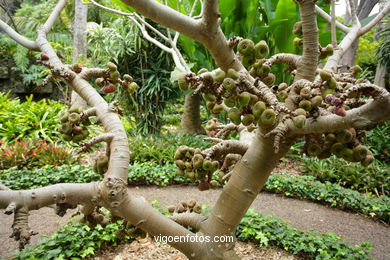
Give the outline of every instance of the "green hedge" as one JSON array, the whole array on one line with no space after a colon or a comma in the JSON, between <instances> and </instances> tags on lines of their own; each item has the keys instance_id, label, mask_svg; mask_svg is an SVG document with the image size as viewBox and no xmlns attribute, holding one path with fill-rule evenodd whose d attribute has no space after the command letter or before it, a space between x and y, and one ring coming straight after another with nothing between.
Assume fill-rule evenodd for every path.
<instances>
[{"instance_id":1,"label":"green hedge","mask_svg":"<svg viewBox=\"0 0 390 260\"><path fill-rule=\"evenodd\" d=\"M329 182L321 183L311 176L306 176L294 177L282 174L284 175L271 175L264 188L267 191L280 193L286 196L310 200L326 204L330 206L362 213L383 220L388 223L390 223L390 198L386 196L382 196L378 198L360 193L343 187L337 184L333 184Z\"/></svg>"},{"instance_id":2,"label":"green hedge","mask_svg":"<svg viewBox=\"0 0 390 260\"><path fill-rule=\"evenodd\" d=\"M365 243L354 246L347 242L343 241L335 234L329 233L319 236L313 233L301 231L295 228L290 226L283 221L270 215L263 216L250 209L242 220L236 232L237 239L244 241L255 241L261 246L267 246L274 245L287 251L293 254L305 256L310 259L333 259L352 259L357 260L368 259L372 259L369 255L371 247L370 243Z\"/></svg>"},{"instance_id":3,"label":"green hedge","mask_svg":"<svg viewBox=\"0 0 390 260\"><path fill-rule=\"evenodd\" d=\"M341 241L339 237L330 233L319 236L312 233L302 231L290 226L280 219L270 216L263 216L250 209L242 220L236 232L237 238L242 241L255 241L261 246L276 246L285 250L293 254L304 256L310 259L371 259L369 256L371 245L368 243L354 246L347 242ZM110 224L105 227L98 225L94 228L90 228L85 224L68 224L54 234L50 237L42 240L40 244L32 248L27 248L15 254L15 259L68 259L76 257L90 257L94 255L96 251L104 246L114 246L120 243L131 241L132 237L126 231L122 221Z\"/></svg>"},{"instance_id":4,"label":"green hedge","mask_svg":"<svg viewBox=\"0 0 390 260\"><path fill-rule=\"evenodd\" d=\"M369 215L390 223L390 198L385 196L377 197L369 196L328 182L324 183L317 181L311 176L292 177L287 175L271 175L264 188L267 191L280 193L286 196L310 200L326 204L331 206L349 210ZM84 165L76 166L46 166L42 168L37 168L30 171L10 169L0 172L0 182L12 189L16 190L42 187L52 184L64 182L69 182L80 183L94 181L101 179L101 176L95 173L88 167ZM188 179L175 175L175 166L171 164L167 164L162 166L155 163L137 163L129 167L129 184L142 185L147 184L163 186L171 184L180 184L189 183Z\"/></svg>"},{"instance_id":5,"label":"green hedge","mask_svg":"<svg viewBox=\"0 0 390 260\"><path fill-rule=\"evenodd\" d=\"M175 153L177 148L182 145L193 147L196 147L203 150L211 146L210 142L203 141L204 136L200 135L196 136L186 135L188 134L169 133L153 136L147 137L137 136L133 137L129 137L129 148L132 153L131 156L131 161L140 163L147 162L153 162L157 163L161 165L172 162Z\"/></svg>"},{"instance_id":6,"label":"green hedge","mask_svg":"<svg viewBox=\"0 0 390 260\"><path fill-rule=\"evenodd\" d=\"M327 181L341 185L341 186L362 192L369 192L373 194L377 194L389 196L390 194L390 165L376 160L373 164L368 167L364 167L359 164L346 161L333 156L324 160L319 160L316 158L308 158L306 157L302 159L302 163L305 169L304 174L307 175L314 176L319 181L323 182Z\"/></svg>"}]
</instances>

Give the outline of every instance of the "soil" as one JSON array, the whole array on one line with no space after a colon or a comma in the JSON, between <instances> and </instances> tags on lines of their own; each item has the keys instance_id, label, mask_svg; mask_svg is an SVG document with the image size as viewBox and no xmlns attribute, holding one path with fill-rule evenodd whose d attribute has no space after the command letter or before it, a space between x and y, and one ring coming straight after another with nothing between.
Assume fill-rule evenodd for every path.
<instances>
[{"instance_id":1,"label":"soil","mask_svg":"<svg viewBox=\"0 0 390 260\"><path fill-rule=\"evenodd\" d=\"M316 230L318 234L330 232L337 234L344 240L356 244L368 241L373 244L373 252L372 256L378 259L387 259L390 254L390 228L383 224L363 216L353 214L308 201L287 198L281 195L262 192L254 202L252 206L256 211L264 215L269 214L284 220L296 228L307 231ZM136 195L142 195L149 201L157 200L163 205L173 205L179 202L176 194L180 194L180 201L193 199L202 204L213 205L220 193L221 189L200 192L195 186L180 186L158 187L151 186L149 187L130 187L130 192ZM100 259L183 259L183 255L166 245L158 245L150 241L146 242L138 241L137 250L133 251L136 244L130 245L123 245L117 248L113 248L103 252ZM71 210L62 218L55 215L53 209L44 208L30 213L29 223L31 228L41 234L32 238L30 246L36 245L40 239L40 235L50 235L59 229L61 225L70 219L75 210ZM237 247L242 251L241 255L245 259L298 259L279 249L266 249L240 243ZM13 217L4 214L3 209L0 213L0 257L8 257L12 251L17 250L17 242L9 238ZM134 258L129 257L129 253L134 254ZM143 248L153 247L152 251ZM250 258L257 255L262 258ZM262 257L266 254L268 258Z\"/></svg>"}]
</instances>

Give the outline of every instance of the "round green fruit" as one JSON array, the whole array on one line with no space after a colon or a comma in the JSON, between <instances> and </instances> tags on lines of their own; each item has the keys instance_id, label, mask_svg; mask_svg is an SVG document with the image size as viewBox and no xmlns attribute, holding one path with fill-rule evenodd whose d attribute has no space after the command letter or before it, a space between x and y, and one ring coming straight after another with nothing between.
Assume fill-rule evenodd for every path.
<instances>
[{"instance_id":1,"label":"round green fruit","mask_svg":"<svg viewBox=\"0 0 390 260\"><path fill-rule=\"evenodd\" d=\"M246 55L250 55L255 52L255 47L253 41L249 39L244 39L240 41L237 47L238 52L242 55L244 56Z\"/></svg>"}]
</instances>

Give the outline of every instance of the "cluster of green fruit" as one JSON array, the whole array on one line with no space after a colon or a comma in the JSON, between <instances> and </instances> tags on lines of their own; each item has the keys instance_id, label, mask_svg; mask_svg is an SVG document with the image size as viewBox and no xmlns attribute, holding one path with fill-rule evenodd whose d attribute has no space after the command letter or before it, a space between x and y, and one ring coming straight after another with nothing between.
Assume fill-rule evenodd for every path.
<instances>
[{"instance_id":1,"label":"cluster of green fruit","mask_svg":"<svg viewBox=\"0 0 390 260\"><path fill-rule=\"evenodd\" d=\"M333 133L324 134L324 136L311 136L307 141L304 148L305 148L307 154L312 157L317 157L320 159L324 159L330 157L332 154L347 161L352 162L359 162L365 167L372 163L374 159L373 155L368 148L361 144L361 139L364 135L364 131L352 128L346 129Z\"/></svg>"},{"instance_id":2,"label":"cluster of green fruit","mask_svg":"<svg viewBox=\"0 0 390 260\"><path fill-rule=\"evenodd\" d=\"M95 161L93 168L93 170L94 172L99 174L104 175L105 171L106 173L108 169L109 160L108 156L104 155L103 156L99 156Z\"/></svg>"},{"instance_id":3,"label":"cluster of green fruit","mask_svg":"<svg viewBox=\"0 0 390 260\"><path fill-rule=\"evenodd\" d=\"M200 149L196 148L192 148L185 146L180 146L177 150L174 157L174 161L177 167L176 171L177 175L182 176L189 178L192 182L199 181L198 189L202 191L211 188L215 188L218 186L218 182L212 179L212 174L220 168L220 163L217 161L212 161L205 158L202 154Z\"/></svg>"},{"instance_id":4,"label":"cluster of green fruit","mask_svg":"<svg viewBox=\"0 0 390 260\"><path fill-rule=\"evenodd\" d=\"M137 83L133 81L133 79L130 75L126 74L123 77L123 81L120 80L120 74L115 64L111 62L107 62L107 66L109 73L109 77L101 77L97 78L95 82L98 87L102 88L102 91L107 94L112 93L116 91L116 87L119 83L121 85L123 89L131 94L133 94L138 87Z\"/></svg>"},{"instance_id":5,"label":"cluster of green fruit","mask_svg":"<svg viewBox=\"0 0 390 260\"><path fill-rule=\"evenodd\" d=\"M74 107L62 113L60 116L61 125L59 127L59 131L63 136L64 141L72 141L76 143L80 142L89 136L89 132L86 126L90 125L92 123L87 119L81 122L80 118L82 117L80 115L83 111L83 109L79 107Z\"/></svg>"},{"instance_id":6,"label":"cluster of green fruit","mask_svg":"<svg viewBox=\"0 0 390 260\"><path fill-rule=\"evenodd\" d=\"M174 206L167 207L170 214L177 213L182 213L186 212L190 213L192 212L200 214L202 212L202 208L200 204L198 204L195 200L191 200L187 202L183 201L179 203L176 207Z\"/></svg>"}]
</instances>

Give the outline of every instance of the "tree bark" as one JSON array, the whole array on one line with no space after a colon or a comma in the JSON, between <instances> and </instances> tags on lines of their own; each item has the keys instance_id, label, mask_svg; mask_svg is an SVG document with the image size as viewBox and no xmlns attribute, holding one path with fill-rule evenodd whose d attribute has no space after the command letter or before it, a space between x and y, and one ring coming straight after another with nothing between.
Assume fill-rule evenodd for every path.
<instances>
[{"instance_id":1,"label":"tree bark","mask_svg":"<svg viewBox=\"0 0 390 260\"><path fill-rule=\"evenodd\" d=\"M205 130L204 129L201 125L200 110L200 104L201 98L199 94L194 95L190 94L185 95L184 108L183 116L181 121L182 131L188 134L205 134Z\"/></svg>"},{"instance_id":2,"label":"tree bark","mask_svg":"<svg viewBox=\"0 0 390 260\"><path fill-rule=\"evenodd\" d=\"M86 34L87 16L88 6L81 0L75 0L75 14L73 30L73 47L72 60L74 64L80 61L86 62L87 58L87 45ZM71 107L86 107L87 103L74 91L71 91Z\"/></svg>"},{"instance_id":3,"label":"tree bark","mask_svg":"<svg viewBox=\"0 0 390 260\"><path fill-rule=\"evenodd\" d=\"M342 63L343 67L342 67L341 71L346 71L355 64L356 54L359 45L359 41L357 38L352 44L350 48L345 52L343 57L342 59ZM367 0L363 1L360 1L360 2L357 9L357 14L359 21L363 20L364 18L368 17L374 7L379 1L380 0Z\"/></svg>"}]
</instances>

